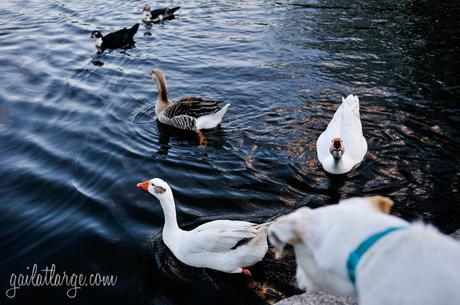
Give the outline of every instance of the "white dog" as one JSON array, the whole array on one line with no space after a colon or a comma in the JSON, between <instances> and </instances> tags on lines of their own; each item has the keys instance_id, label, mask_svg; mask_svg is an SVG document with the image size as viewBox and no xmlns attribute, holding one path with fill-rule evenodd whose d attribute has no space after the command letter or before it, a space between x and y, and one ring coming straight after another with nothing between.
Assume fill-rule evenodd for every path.
<instances>
[{"instance_id":1,"label":"white dog","mask_svg":"<svg viewBox=\"0 0 460 305\"><path fill-rule=\"evenodd\" d=\"M434 228L420 224L411 224L399 218L388 215L393 203L390 199L379 196L342 200L339 204L316 209L302 208L288 215L279 218L269 227L269 238L271 242L280 253L286 244L292 244L296 255L297 269L297 280L300 287L310 292L317 289L321 289L332 294L357 297L360 305L460 305L460 244L452 239L441 234Z\"/></svg>"}]
</instances>

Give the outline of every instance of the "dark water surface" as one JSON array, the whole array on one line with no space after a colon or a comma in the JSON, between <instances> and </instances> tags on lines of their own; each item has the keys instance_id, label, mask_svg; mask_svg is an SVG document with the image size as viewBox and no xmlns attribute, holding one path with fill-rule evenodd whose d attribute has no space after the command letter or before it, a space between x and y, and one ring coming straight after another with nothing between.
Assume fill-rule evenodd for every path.
<instances>
[{"instance_id":1,"label":"dark water surface","mask_svg":"<svg viewBox=\"0 0 460 305\"><path fill-rule=\"evenodd\" d=\"M448 233L460 228L459 176L460 76L460 3L432 4L426 1L168 1L161 4L182 7L178 19L148 29L142 24L136 38L136 48L97 55L89 33L96 28L104 33L140 22L142 1L13 1L0 2L0 249L1 303L19 304L37 302L65 304L132 304L205 303L210 300L199 293L191 293L185 285L170 288L177 298L170 298L160 283L162 263L154 267L152 246L163 223L162 210L154 198L135 188L136 183L152 177L161 177L172 185L176 198L180 223L192 226L205 220L225 218L261 221L304 205L316 207L334 203L345 197L376 194L389 196L396 201L394 213L410 220L422 219L433 223ZM369 147L369 153L360 168L344 177L333 177L325 174L316 158L315 140L329 122L342 97L352 93L360 97L363 128ZM153 113L156 88L148 73L154 67L164 70L167 77L171 96L199 95L232 103L221 128L207 132L208 147L198 148L198 138L185 134L177 135L157 124ZM116 287L83 287L74 301L66 297L64 288L22 287L13 300L5 297L12 273L26 273L34 263L41 268L56 263L57 272L118 275ZM186 272L203 272L192 268Z\"/></svg>"}]
</instances>

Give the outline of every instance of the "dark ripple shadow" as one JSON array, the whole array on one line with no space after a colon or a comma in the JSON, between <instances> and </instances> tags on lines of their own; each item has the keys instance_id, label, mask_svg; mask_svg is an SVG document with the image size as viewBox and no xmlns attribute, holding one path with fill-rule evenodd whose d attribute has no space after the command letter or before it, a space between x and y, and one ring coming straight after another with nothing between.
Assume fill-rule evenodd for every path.
<instances>
[{"instance_id":1,"label":"dark ripple shadow","mask_svg":"<svg viewBox=\"0 0 460 305\"><path fill-rule=\"evenodd\" d=\"M159 136L158 142L160 147L156 152L152 154L154 158L156 154L163 155L167 155L172 145L180 145L184 143L198 145L199 141L198 135L194 132L181 130L177 128L163 124L158 121L156 123ZM214 149L218 149L222 147L226 144L225 137L225 131L220 127L210 130L202 131L207 141L206 146L202 148L204 149L211 146ZM170 144L171 140L174 140L174 144Z\"/></svg>"}]
</instances>

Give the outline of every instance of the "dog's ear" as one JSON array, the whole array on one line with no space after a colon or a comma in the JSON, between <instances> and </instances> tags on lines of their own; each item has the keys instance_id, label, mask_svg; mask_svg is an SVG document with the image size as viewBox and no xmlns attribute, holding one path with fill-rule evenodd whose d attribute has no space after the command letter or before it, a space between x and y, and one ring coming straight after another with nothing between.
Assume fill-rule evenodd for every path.
<instances>
[{"instance_id":1,"label":"dog's ear","mask_svg":"<svg viewBox=\"0 0 460 305\"><path fill-rule=\"evenodd\" d=\"M387 214L389 214L394 203L392 200L387 197L379 196L373 196L364 198L378 211Z\"/></svg>"},{"instance_id":2,"label":"dog's ear","mask_svg":"<svg viewBox=\"0 0 460 305\"><path fill-rule=\"evenodd\" d=\"M309 208L302 208L293 213L279 218L272 223L269 227L268 236L271 244L275 247L276 251L276 257L277 259L281 258L284 248L286 244L295 245L302 241L302 237L305 233L306 221L305 214Z\"/></svg>"}]
</instances>

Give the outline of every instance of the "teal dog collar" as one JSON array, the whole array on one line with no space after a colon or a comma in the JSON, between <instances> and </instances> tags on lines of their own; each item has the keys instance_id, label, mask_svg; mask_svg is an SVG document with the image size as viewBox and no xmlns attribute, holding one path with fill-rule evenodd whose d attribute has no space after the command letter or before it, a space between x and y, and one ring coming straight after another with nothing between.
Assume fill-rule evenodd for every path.
<instances>
[{"instance_id":1,"label":"teal dog collar","mask_svg":"<svg viewBox=\"0 0 460 305\"><path fill-rule=\"evenodd\" d=\"M402 226L400 227L391 227L385 230L376 233L372 235L362 242L348 257L347 263L346 265L349 278L352 282L355 286L356 276L356 272L357 266L361 259L364 254L378 241L383 237L395 231L406 228Z\"/></svg>"}]
</instances>

